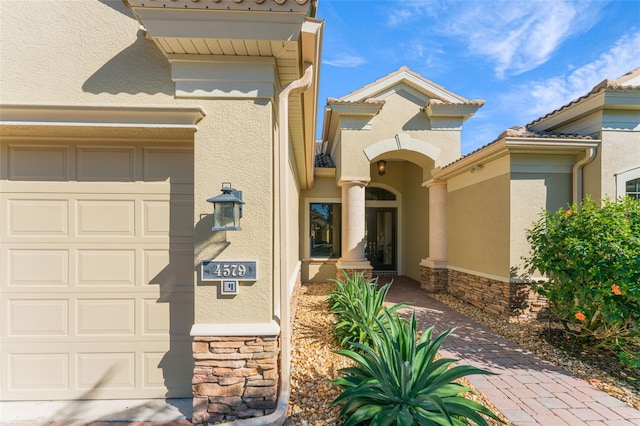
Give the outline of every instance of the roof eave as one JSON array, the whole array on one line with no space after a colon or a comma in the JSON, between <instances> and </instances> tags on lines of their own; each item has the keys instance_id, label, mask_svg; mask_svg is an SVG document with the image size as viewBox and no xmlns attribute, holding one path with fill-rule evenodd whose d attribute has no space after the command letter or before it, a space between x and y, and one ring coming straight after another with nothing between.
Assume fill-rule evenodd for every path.
<instances>
[{"instance_id":1,"label":"roof eave","mask_svg":"<svg viewBox=\"0 0 640 426\"><path fill-rule=\"evenodd\" d=\"M640 88L605 87L598 85L592 92L585 96L577 99L528 124L527 127L536 131L551 131L563 125L577 120L591 114L605 110L640 110L640 98L638 95Z\"/></svg>"},{"instance_id":2,"label":"roof eave","mask_svg":"<svg viewBox=\"0 0 640 426\"><path fill-rule=\"evenodd\" d=\"M460 118L464 121L474 115L480 107L484 106L485 100L478 100L462 104L442 103L430 101L427 104L424 109L429 118L436 118L455 117Z\"/></svg>"},{"instance_id":3,"label":"roof eave","mask_svg":"<svg viewBox=\"0 0 640 426\"><path fill-rule=\"evenodd\" d=\"M569 154L578 153L586 149L597 148L602 140L596 139L554 138L518 137L507 137L500 139L482 149L463 158L443 168L438 168L433 170L432 175L435 180L447 180L453 177L469 171L473 166L491 161L509 154L524 153L565 154Z\"/></svg>"}]
</instances>

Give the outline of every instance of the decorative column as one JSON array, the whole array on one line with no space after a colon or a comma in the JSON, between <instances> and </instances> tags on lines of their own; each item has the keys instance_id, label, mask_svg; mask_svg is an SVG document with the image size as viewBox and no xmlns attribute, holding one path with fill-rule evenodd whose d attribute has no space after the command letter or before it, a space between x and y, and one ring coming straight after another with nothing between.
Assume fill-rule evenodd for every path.
<instances>
[{"instance_id":1,"label":"decorative column","mask_svg":"<svg viewBox=\"0 0 640 426\"><path fill-rule=\"evenodd\" d=\"M446 293L448 284L447 255L447 231L446 233L447 221L446 217L447 211L446 205L447 199L447 186L446 182L440 181L434 181L433 179L423 184L429 190L429 256L421 261L421 287L432 293Z\"/></svg>"},{"instance_id":2,"label":"decorative column","mask_svg":"<svg viewBox=\"0 0 640 426\"><path fill-rule=\"evenodd\" d=\"M372 274L372 266L365 256L365 188L371 179L367 177L365 178L342 178L339 183L342 189L342 250L341 257L337 264L337 269L343 273L355 274L353 273L364 273L366 278L371 278Z\"/></svg>"}]
</instances>

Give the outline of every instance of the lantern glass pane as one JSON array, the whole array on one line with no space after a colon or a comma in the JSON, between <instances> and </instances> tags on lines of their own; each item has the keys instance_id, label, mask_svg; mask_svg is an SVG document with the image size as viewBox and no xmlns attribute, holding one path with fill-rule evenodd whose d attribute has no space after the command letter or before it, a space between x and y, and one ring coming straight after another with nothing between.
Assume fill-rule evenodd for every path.
<instances>
[{"instance_id":1,"label":"lantern glass pane","mask_svg":"<svg viewBox=\"0 0 640 426\"><path fill-rule=\"evenodd\" d=\"M234 217L234 203L216 203L214 210L214 228L222 228L233 227L235 226Z\"/></svg>"}]
</instances>

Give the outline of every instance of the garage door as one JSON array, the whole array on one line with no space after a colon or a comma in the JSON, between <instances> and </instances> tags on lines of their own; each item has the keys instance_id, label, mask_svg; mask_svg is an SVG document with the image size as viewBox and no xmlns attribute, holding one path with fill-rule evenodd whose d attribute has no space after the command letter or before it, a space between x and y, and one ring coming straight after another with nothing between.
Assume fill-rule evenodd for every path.
<instances>
[{"instance_id":1,"label":"garage door","mask_svg":"<svg viewBox=\"0 0 640 426\"><path fill-rule=\"evenodd\" d=\"M191 397L192 360L189 330L193 322L193 142L139 143L53 142L39 143L4 140L0 148L0 400L118 399L129 398Z\"/></svg>"}]
</instances>

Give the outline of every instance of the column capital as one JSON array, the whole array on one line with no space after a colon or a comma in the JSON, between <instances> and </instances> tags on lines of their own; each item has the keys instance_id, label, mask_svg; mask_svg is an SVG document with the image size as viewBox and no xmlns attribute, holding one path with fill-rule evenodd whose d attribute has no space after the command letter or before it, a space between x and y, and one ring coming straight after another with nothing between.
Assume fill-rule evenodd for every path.
<instances>
[{"instance_id":1,"label":"column capital","mask_svg":"<svg viewBox=\"0 0 640 426\"><path fill-rule=\"evenodd\" d=\"M446 187L447 186L447 182L448 181L431 179L422 183L422 186L428 188L439 186L441 187L442 186Z\"/></svg>"},{"instance_id":2,"label":"column capital","mask_svg":"<svg viewBox=\"0 0 640 426\"><path fill-rule=\"evenodd\" d=\"M367 186L370 181L370 177L342 177L339 181L338 183L341 187L357 185L362 187Z\"/></svg>"}]
</instances>

